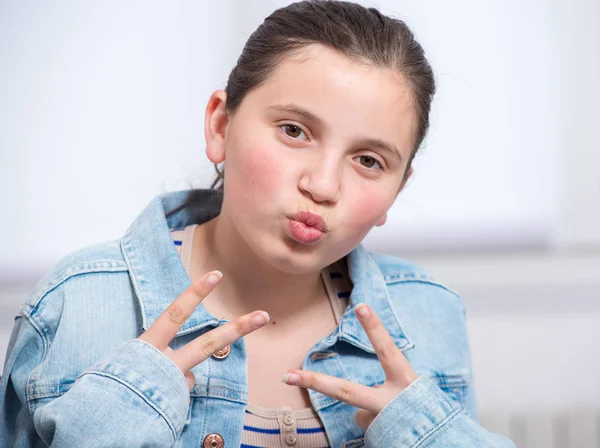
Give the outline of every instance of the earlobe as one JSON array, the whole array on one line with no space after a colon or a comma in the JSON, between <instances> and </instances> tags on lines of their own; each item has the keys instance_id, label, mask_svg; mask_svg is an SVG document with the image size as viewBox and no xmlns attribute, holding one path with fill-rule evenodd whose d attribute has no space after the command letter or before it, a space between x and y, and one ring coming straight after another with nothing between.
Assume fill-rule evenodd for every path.
<instances>
[{"instance_id":1,"label":"earlobe","mask_svg":"<svg viewBox=\"0 0 600 448\"><path fill-rule=\"evenodd\" d=\"M384 216L380 218L375 225L375 226L379 227L384 225L386 223L387 219L387 212L383 215Z\"/></svg>"},{"instance_id":2,"label":"earlobe","mask_svg":"<svg viewBox=\"0 0 600 448\"><path fill-rule=\"evenodd\" d=\"M212 163L222 163L225 159L225 141L227 133L227 129L229 124L229 116L225 108L226 102L226 92L223 90L216 90L211 96L208 101L205 113L205 129L206 151L207 156Z\"/></svg>"},{"instance_id":3,"label":"earlobe","mask_svg":"<svg viewBox=\"0 0 600 448\"><path fill-rule=\"evenodd\" d=\"M413 171L412 167L408 169L408 170L398 190L394 199L395 202L395 200L399 194L404 188L408 180L411 176L413 172ZM386 223L387 219L387 212L376 222L375 226L379 226L378 227L382 226Z\"/></svg>"}]
</instances>

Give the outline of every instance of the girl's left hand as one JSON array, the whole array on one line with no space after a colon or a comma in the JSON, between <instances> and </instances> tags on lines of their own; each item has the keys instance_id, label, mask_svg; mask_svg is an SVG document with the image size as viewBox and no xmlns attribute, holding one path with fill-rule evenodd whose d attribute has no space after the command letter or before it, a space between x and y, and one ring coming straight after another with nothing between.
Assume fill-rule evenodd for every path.
<instances>
[{"instance_id":1,"label":"girl's left hand","mask_svg":"<svg viewBox=\"0 0 600 448\"><path fill-rule=\"evenodd\" d=\"M374 348L386 376L384 383L373 387L366 386L343 379L315 372L303 370L290 370L284 375L283 380L286 384L308 388L361 409L356 413L356 423L365 431L381 410L418 377L377 316L370 307L364 304L359 304L354 308L359 320Z\"/></svg>"}]
</instances>

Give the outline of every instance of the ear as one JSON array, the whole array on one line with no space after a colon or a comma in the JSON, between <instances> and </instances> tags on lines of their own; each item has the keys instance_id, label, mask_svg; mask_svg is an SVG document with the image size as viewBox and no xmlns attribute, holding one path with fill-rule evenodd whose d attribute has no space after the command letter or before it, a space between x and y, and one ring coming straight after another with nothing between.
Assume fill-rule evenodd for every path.
<instances>
[{"instance_id":1,"label":"ear","mask_svg":"<svg viewBox=\"0 0 600 448\"><path fill-rule=\"evenodd\" d=\"M225 141L229 122L229 116L226 111L225 107L226 103L226 92L223 90L216 90L211 96L208 101L205 113L205 124L206 154L210 161L214 163L222 163L225 159Z\"/></svg>"},{"instance_id":2,"label":"ear","mask_svg":"<svg viewBox=\"0 0 600 448\"><path fill-rule=\"evenodd\" d=\"M410 167L405 176L394 198L394 201L402 190L403 190L408 180L411 176L413 172L413 168L411 167ZM387 219L387 212L386 212L375 225L376 226L382 226L386 223Z\"/></svg>"}]
</instances>

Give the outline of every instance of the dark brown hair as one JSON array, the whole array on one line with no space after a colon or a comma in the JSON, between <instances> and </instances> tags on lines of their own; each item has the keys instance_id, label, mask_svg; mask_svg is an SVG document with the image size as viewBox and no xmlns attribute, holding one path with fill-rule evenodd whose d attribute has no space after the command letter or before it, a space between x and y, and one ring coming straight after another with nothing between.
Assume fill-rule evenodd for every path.
<instances>
[{"instance_id":1,"label":"dark brown hair","mask_svg":"<svg viewBox=\"0 0 600 448\"><path fill-rule=\"evenodd\" d=\"M229 76L225 90L227 94L226 108L229 113L235 112L247 94L264 82L283 58L296 51L311 44L321 44L333 49L353 60L401 73L411 92L417 118L417 126L413 149L405 172L407 172L417 151L425 138L428 129L431 103L436 88L433 72L425 56L424 51L404 22L384 15L374 8L367 8L351 2L330 0L311 0L294 3L277 10L267 17L248 39L236 64ZM217 177L211 187L223 189L224 172L216 164Z\"/></svg>"}]
</instances>

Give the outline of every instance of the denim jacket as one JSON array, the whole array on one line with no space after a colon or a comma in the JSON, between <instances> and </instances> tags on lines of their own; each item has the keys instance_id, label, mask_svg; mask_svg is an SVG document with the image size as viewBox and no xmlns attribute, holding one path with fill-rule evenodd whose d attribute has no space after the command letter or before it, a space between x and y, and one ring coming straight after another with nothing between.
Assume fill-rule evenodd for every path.
<instances>
[{"instance_id":1,"label":"denim jacket","mask_svg":"<svg viewBox=\"0 0 600 448\"><path fill-rule=\"evenodd\" d=\"M169 230L213 219L220 211L222 193L214 190L191 190L158 195L139 215L121 239L88 247L66 256L38 284L16 318L0 385L0 446L107 447L201 447L211 434L220 434L226 447L239 447L248 395L246 350L243 338L232 344L229 357L219 360L211 358L193 368L197 383L190 392L182 373L161 351L136 338L153 323L169 304L191 284L170 237ZM373 348L351 306L361 302L371 305L420 378L399 394L378 414L366 432L355 424L356 408L309 389L309 395L332 447L478 447L515 447L510 441L478 426L463 305L458 295L435 281L420 268L398 258L370 253L360 245L347 256L349 275L353 284L350 302L336 330L313 346L306 355L302 367L370 386L386 380ZM184 324L171 344L175 349L227 321L215 318L201 304Z\"/></svg>"}]
</instances>

